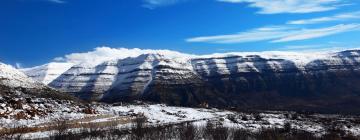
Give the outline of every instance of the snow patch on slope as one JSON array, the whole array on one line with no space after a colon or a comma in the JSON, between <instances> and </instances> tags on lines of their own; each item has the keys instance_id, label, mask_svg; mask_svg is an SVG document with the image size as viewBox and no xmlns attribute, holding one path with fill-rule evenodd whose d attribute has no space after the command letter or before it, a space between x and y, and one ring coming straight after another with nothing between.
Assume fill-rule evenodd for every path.
<instances>
[{"instance_id":1,"label":"snow patch on slope","mask_svg":"<svg viewBox=\"0 0 360 140\"><path fill-rule=\"evenodd\" d=\"M30 68L22 69L20 70L22 71L27 75L37 81L41 82L45 84L48 84L54 80L66 71L70 69L74 64L70 63L65 63L54 62L50 63L43 65Z\"/></svg>"},{"instance_id":2,"label":"snow patch on slope","mask_svg":"<svg viewBox=\"0 0 360 140\"><path fill-rule=\"evenodd\" d=\"M218 53L207 55L203 55L195 57L195 58L199 59L200 58L204 59L205 58L215 58L213 59L220 58L236 56L249 57L254 56L258 56L265 59L283 59L292 61L299 66L303 66L312 61L318 59L324 59L329 58L329 57L334 55L333 53L325 52L310 52L312 53L306 52L298 52L280 51L267 51L263 52L238 52L222 53Z\"/></svg>"}]
</instances>

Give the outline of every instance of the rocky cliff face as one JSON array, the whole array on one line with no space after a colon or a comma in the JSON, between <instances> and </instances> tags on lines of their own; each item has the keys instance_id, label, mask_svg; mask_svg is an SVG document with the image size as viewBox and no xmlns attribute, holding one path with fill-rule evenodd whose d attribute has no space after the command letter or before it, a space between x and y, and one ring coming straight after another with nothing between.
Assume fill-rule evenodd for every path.
<instances>
[{"instance_id":1,"label":"rocky cliff face","mask_svg":"<svg viewBox=\"0 0 360 140\"><path fill-rule=\"evenodd\" d=\"M350 50L336 53L323 53L315 54L280 52L254 53L239 53L219 54L204 56L195 56L185 55L171 56L159 53L150 53L128 58L108 61L96 66L78 65L74 66L50 83L50 86L86 99L102 100L108 102L113 102L132 99L143 99L177 105L194 106L206 102L214 106L233 106L267 108L286 108L290 107L297 108L311 108L332 107L336 108L358 104L360 92L360 50Z\"/></svg>"},{"instance_id":2,"label":"rocky cliff face","mask_svg":"<svg viewBox=\"0 0 360 140\"><path fill-rule=\"evenodd\" d=\"M195 83L166 85L166 81L154 81L150 86L148 92L151 96L145 96L146 99L180 105L192 105L207 102L211 105L222 106L237 106L243 108L280 109L296 109L301 110L305 109L317 111L337 111L341 110L345 112L354 110L354 107L359 104L360 87L356 86L360 83L360 79L359 51L345 51L340 53L325 54L315 57L311 56L305 57L308 59L293 59L300 58L304 56L297 56L289 57L277 55L277 57L271 57L260 55L232 55L213 57L191 59L192 66L195 71L190 81L200 81Z\"/></svg>"}]
</instances>

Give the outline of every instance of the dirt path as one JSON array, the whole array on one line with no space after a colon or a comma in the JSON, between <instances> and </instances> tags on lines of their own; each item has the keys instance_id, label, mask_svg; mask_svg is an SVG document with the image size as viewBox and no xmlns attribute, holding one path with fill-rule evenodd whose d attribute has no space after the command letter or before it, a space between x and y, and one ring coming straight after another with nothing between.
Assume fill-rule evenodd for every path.
<instances>
[{"instance_id":1,"label":"dirt path","mask_svg":"<svg viewBox=\"0 0 360 140\"><path fill-rule=\"evenodd\" d=\"M70 129L74 129L79 128L86 129L90 128L94 129L105 128L115 127L121 124L126 124L131 122L133 118L132 118L128 116L124 116L102 115L94 115L92 116L87 116L83 118L79 119L71 120L58 119L51 122L44 123L29 127L25 126L18 127L14 128L4 128L0 130L0 137L4 135L9 135L29 133L40 132L57 130L55 131L66 131Z\"/></svg>"}]
</instances>

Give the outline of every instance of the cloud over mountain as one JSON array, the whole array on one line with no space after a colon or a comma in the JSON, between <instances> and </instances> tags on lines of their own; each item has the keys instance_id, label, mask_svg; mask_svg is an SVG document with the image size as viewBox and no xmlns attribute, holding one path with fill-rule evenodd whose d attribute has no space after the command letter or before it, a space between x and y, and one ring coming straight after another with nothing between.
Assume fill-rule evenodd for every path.
<instances>
[{"instance_id":1,"label":"cloud over mountain","mask_svg":"<svg viewBox=\"0 0 360 140\"><path fill-rule=\"evenodd\" d=\"M129 57L136 57L140 55L148 53L163 54L168 54L175 57L178 56L183 55L185 55L178 52L167 50L159 50L143 49L133 48L135 49L119 48L113 48L107 47L103 46L105 47L98 47L91 51L82 53L74 53L68 54L63 57L58 57L53 60L58 61L66 62L76 64L97 65L105 61L120 59L123 59Z\"/></svg>"}]
</instances>

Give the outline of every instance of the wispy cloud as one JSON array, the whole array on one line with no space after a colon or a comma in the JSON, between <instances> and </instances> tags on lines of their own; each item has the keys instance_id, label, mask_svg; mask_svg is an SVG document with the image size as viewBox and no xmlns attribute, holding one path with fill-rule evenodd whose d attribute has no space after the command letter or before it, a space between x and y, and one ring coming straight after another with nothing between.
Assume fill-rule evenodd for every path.
<instances>
[{"instance_id":1,"label":"wispy cloud","mask_svg":"<svg viewBox=\"0 0 360 140\"><path fill-rule=\"evenodd\" d=\"M152 9L165 6L173 5L178 3L188 1L186 0L143 0L144 4L143 3L143 7L147 8Z\"/></svg>"},{"instance_id":2,"label":"wispy cloud","mask_svg":"<svg viewBox=\"0 0 360 140\"><path fill-rule=\"evenodd\" d=\"M247 31L234 34L226 35L206 36L202 37L198 37L186 39L187 42L195 42L216 43L225 44L238 43L251 42L260 41L264 41L268 40L274 43L282 42L286 42L311 39L323 37L340 33L358 30L360 30L360 24L341 24L329 27L310 29L301 28L284 26L279 26L259 28Z\"/></svg>"},{"instance_id":3,"label":"wispy cloud","mask_svg":"<svg viewBox=\"0 0 360 140\"><path fill-rule=\"evenodd\" d=\"M295 51L300 52L298 51L305 52L311 52L330 51L334 52L335 51L342 51L348 49L359 49L359 44L355 44L347 42L346 43L340 42L327 42L329 43L315 44L299 45L295 45L285 46L281 48L277 49L280 51Z\"/></svg>"},{"instance_id":4,"label":"wispy cloud","mask_svg":"<svg viewBox=\"0 0 360 140\"><path fill-rule=\"evenodd\" d=\"M15 63L15 68L19 69L23 68L21 63L17 63L19 62Z\"/></svg>"},{"instance_id":5,"label":"wispy cloud","mask_svg":"<svg viewBox=\"0 0 360 140\"><path fill-rule=\"evenodd\" d=\"M311 19L297 20L288 22L288 24L295 24L299 25L300 24L314 24L326 22L337 21L342 21L356 19L360 19L360 11L356 11L356 12L345 13L339 14L332 16L316 18Z\"/></svg>"},{"instance_id":6,"label":"wispy cloud","mask_svg":"<svg viewBox=\"0 0 360 140\"><path fill-rule=\"evenodd\" d=\"M305 40L309 39L318 38L322 37L336 34L346 32L357 30L359 30L360 28L360 24L342 24L338 25L324 28L312 29L305 29L297 31L294 31L291 35L285 36L279 39L272 41L273 42L287 42L292 41Z\"/></svg>"},{"instance_id":7,"label":"wispy cloud","mask_svg":"<svg viewBox=\"0 0 360 140\"><path fill-rule=\"evenodd\" d=\"M269 27L259 28L247 31L234 34L224 35L208 36L191 38L186 40L188 42L198 42L217 43L225 43L223 44L230 43L236 43L251 42L267 40L271 40L280 38L285 36L290 35L290 33L286 31L291 30L293 28L283 27L272 26L274 27Z\"/></svg>"},{"instance_id":8,"label":"wispy cloud","mask_svg":"<svg viewBox=\"0 0 360 140\"><path fill-rule=\"evenodd\" d=\"M62 0L47 0L47 1L55 3L58 3L61 4L66 2Z\"/></svg>"},{"instance_id":9,"label":"wispy cloud","mask_svg":"<svg viewBox=\"0 0 360 140\"><path fill-rule=\"evenodd\" d=\"M293 51L300 52L309 53L324 52L338 52L343 51L347 49L359 49L357 48L350 48L339 46L338 47L332 46L321 46L323 47L318 47L310 48L312 47L307 48L297 49L280 49L280 51L286 51L295 52Z\"/></svg>"},{"instance_id":10,"label":"wispy cloud","mask_svg":"<svg viewBox=\"0 0 360 140\"><path fill-rule=\"evenodd\" d=\"M324 45L289 45L291 46L286 46L280 49L283 50L297 50L301 49L299 50L308 49L315 49L325 47Z\"/></svg>"},{"instance_id":11,"label":"wispy cloud","mask_svg":"<svg viewBox=\"0 0 360 140\"><path fill-rule=\"evenodd\" d=\"M344 3L339 0L217 0L221 2L238 3L248 3L252 7L258 8L261 10L257 13L264 14L268 14L289 13L308 13L326 11L337 9L339 7L344 5Z\"/></svg>"}]
</instances>

